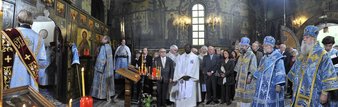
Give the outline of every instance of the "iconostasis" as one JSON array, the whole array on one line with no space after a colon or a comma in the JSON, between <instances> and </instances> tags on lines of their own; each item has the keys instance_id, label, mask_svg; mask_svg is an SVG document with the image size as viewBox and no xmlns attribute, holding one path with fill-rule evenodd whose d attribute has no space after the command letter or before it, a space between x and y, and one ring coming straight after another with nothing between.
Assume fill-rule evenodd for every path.
<instances>
[{"instance_id":1,"label":"iconostasis","mask_svg":"<svg viewBox=\"0 0 338 107\"><path fill-rule=\"evenodd\" d=\"M2 29L13 28L18 26L18 23L16 19L16 14L24 9L32 12L34 18L32 28L35 32L46 31L48 35L44 37L45 49L49 48L48 54L49 54L54 68L55 72L55 78L56 96L60 101L65 102L72 98L76 98L80 96L77 75L78 68L85 67L86 74L86 93L89 93L91 84L91 79L93 72L97 50L100 44L100 40L104 35L108 35L109 31L108 26L91 16L88 10L85 10L73 4L69 4L63 0L2 0L2 5L3 18ZM75 43L78 49L80 57L80 65L72 65L72 60L73 54L71 50L71 43ZM67 81L60 81L65 80Z\"/></svg>"}]
</instances>

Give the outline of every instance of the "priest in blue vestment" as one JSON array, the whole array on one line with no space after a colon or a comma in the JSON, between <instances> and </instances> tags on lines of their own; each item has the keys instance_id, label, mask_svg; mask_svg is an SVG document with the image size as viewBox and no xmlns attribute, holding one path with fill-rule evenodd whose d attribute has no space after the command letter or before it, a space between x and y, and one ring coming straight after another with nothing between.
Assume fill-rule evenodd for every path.
<instances>
[{"instance_id":1,"label":"priest in blue vestment","mask_svg":"<svg viewBox=\"0 0 338 107\"><path fill-rule=\"evenodd\" d=\"M327 37L323 38L322 43L324 45L324 49L327 51L328 55L330 58L334 58L338 57L338 50L334 48L333 47L334 43L335 45L335 38L331 36L325 36ZM334 64L336 70L338 70L338 64Z\"/></svg>"},{"instance_id":2,"label":"priest in blue vestment","mask_svg":"<svg viewBox=\"0 0 338 107\"><path fill-rule=\"evenodd\" d=\"M286 77L284 64L283 60L283 56L278 50L274 50L275 43L275 39L274 38L270 36L266 36L264 40L263 48L264 50L264 55L259 64L258 71L254 73L253 77L254 76L256 80L256 88L255 95L254 97L252 106L255 107L284 107L284 92L282 88L282 87L285 83L285 77Z\"/></svg>"},{"instance_id":3,"label":"priest in blue vestment","mask_svg":"<svg viewBox=\"0 0 338 107\"><path fill-rule=\"evenodd\" d=\"M19 23L19 27L17 28L16 28L22 35L29 49L29 50L26 51L31 51L34 56L32 57L35 57L39 66L39 68L44 68L48 65L44 62L42 62L47 60L45 48L43 39L39 39L39 37L38 33L32 30L31 27L33 18L32 13L26 10L22 10L18 13L17 18ZM14 59L13 69L12 76L10 83L10 88L12 88L29 85L30 86L37 91L38 91L38 83L29 72L26 68L24 62L18 57L20 57L18 53L16 53Z\"/></svg>"},{"instance_id":4,"label":"priest in blue vestment","mask_svg":"<svg viewBox=\"0 0 338 107\"><path fill-rule=\"evenodd\" d=\"M332 60L337 59L338 57L338 50L334 48L333 47L334 43L335 45L335 38L331 36L325 36L327 37L323 38L322 43L323 44L325 49L328 53L328 55ZM338 90L334 91L330 91L329 94L328 98L329 102L329 106L332 107L338 107ZM335 67L335 71L337 71L338 69L338 64L335 64L333 60L334 67Z\"/></svg>"},{"instance_id":5,"label":"priest in blue vestment","mask_svg":"<svg viewBox=\"0 0 338 107\"><path fill-rule=\"evenodd\" d=\"M329 103L328 100L328 92L333 91L338 89L337 74L335 70L330 57L325 50L321 47L317 41L318 29L316 26L310 25L304 29L303 39L301 47L301 51L289 73L287 75L288 79L293 82L293 91L292 106L315 107L321 107Z\"/></svg>"},{"instance_id":6,"label":"priest in blue vestment","mask_svg":"<svg viewBox=\"0 0 338 107\"><path fill-rule=\"evenodd\" d=\"M257 70L257 61L255 54L251 51L249 43L250 43L250 39L246 37L242 37L241 40L240 44L241 50L241 56L240 56L236 65L234 69L237 73L236 79L237 83L235 95L234 99L237 100L238 100L237 105L237 106L242 107L247 107L251 106L252 100L253 100L254 92L256 85L255 78L254 80L252 76Z\"/></svg>"},{"instance_id":7,"label":"priest in blue vestment","mask_svg":"<svg viewBox=\"0 0 338 107\"><path fill-rule=\"evenodd\" d=\"M110 101L110 97L114 96L115 94L114 75L113 62L113 58L112 51L111 47L109 43L110 39L108 36L104 36L101 41L104 44L100 47L100 51L98 56L96 60L94 75L93 81L91 89L91 96L92 96L99 99L105 99L108 101Z\"/></svg>"}]
</instances>

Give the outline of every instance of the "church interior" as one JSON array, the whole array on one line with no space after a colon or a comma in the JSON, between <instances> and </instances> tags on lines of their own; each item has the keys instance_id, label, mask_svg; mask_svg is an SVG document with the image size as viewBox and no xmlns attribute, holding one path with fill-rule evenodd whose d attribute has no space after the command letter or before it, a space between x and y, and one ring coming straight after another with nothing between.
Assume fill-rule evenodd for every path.
<instances>
[{"instance_id":1,"label":"church interior","mask_svg":"<svg viewBox=\"0 0 338 107\"><path fill-rule=\"evenodd\" d=\"M214 46L216 50L231 49L237 49L242 36L250 39L251 43L263 43L265 36L275 37L276 45L285 44L288 49L300 50L305 26L313 25L319 28L318 38L319 44L327 36L332 36L338 41L338 0L332 0L0 0L1 9L0 14L1 24L0 28L4 31L22 26L21 22L17 19L21 11L25 10L31 13L34 22L28 27L39 35L42 30L48 33L43 38L46 57L48 63L44 70L48 76L48 84L42 86L38 80L38 91L30 86L18 87L13 88L11 81L16 78L10 75L15 75L15 67L6 64L18 56L7 57L8 53L3 50L0 54L0 60L1 99L1 105L9 107L25 106L32 107L47 107L51 106L64 107L125 107L157 107L156 100L160 99L153 96L157 94L155 86L159 87L155 79L150 81L144 80L144 74L135 73L144 67L132 67L136 65L144 66L135 61L146 48L148 54L154 58L156 54L161 55L161 47L167 52L175 45L179 54L184 53L186 44L190 44L192 48L199 49L203 46ZM97 68L98 58L100 58L102 47L102 40L107 40L111 50L110 54L103 57L112 58L112 62L106 63L105 68L109 63L113 72L113 90L115 94L109 98L99 99L91 96ZM126 69L117 69L118 64L116 58L130 58ZM123 40L130 51L126 56L116 55ZM5 50L7 45L4 41L9 39L2 34L0 49ZM216 104L212 106L223 106L236 107L234 100L232 104ZM149 98L141 92L148 92L155 98ZM86 99L91 106L81 105ZM149 73L153 64L145 64L145 70L149 65ZM174 107L173 102L169 102L167 107ZM207 104L196 102L200 107ZM136 77L126 77L130 74ZM120 74L121 77L117 78L116 74ZM39 71L38 77L42 76ZM143 90L138 92L139 88Z\"/></svg>"}]
</instances>

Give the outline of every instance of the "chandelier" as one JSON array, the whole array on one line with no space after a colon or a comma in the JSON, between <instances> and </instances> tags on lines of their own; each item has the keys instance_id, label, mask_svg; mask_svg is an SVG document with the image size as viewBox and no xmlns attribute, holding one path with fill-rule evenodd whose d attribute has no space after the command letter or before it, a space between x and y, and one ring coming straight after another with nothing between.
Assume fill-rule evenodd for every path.
<instances>
[{"instance_id":1,"label":"chandelier","mask_svg":"<svg viewBox=\"0 0 338 107\"><path fill-rule=\"evenodd\" d=\"M191 25L191 18L187 16L179 16L175 18L173 22L173 25L183 29L183 30L187 28Z\"/></svg>"},{"instance_id":2,"label":"chandelier","mask_svg":"<svg viewBox=\"0 0 338 107\"><path fill-rule=\"evenodd\" d=\"M221 21L221 18L213 15L211 16L207 19L207 24L212 27L212 30L215 30L213 29L217 26L215 25L220 25Z\"/></svg>"},{"instance_id":3,"label":"chandelier","mask_svg":"<svg viewBox=\"0 0 338 107\"><path fill-rule=\"evenodd\" d=\"M299 17L294 19L292 22L293 26L297 28L301 26L307 19L307 17L303 16L299 16Z\"/></svg>"}]
</instances>

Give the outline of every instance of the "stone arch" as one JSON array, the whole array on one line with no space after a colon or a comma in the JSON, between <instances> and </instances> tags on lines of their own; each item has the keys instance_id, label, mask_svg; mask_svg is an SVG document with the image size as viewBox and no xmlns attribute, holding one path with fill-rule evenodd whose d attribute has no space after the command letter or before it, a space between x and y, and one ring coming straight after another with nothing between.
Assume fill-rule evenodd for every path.
<instances>
[{"instance_id":1,"label":"stone arch","mask_svg":"<svg viewBox=\"0 0 338 107\"><path fill-rule=\"evenodd\" d=\"M308 25L318 25L322 23L337 23L338 25L338 11L331 11L333 12L328 12L326 13L327 17L325 20L319 18L324 15L320 14L317 14L311 17L307 20L300 26L296 32L296 37L297 37L299 41L298 42L300 43L302 39L302 35L304 30L303 29Z\"/></svg>"}]
</instances>

